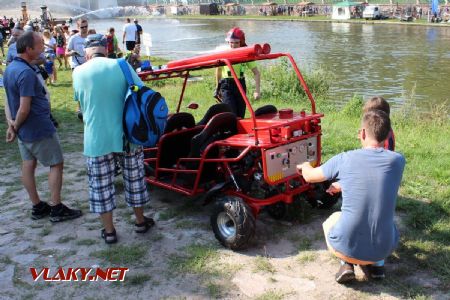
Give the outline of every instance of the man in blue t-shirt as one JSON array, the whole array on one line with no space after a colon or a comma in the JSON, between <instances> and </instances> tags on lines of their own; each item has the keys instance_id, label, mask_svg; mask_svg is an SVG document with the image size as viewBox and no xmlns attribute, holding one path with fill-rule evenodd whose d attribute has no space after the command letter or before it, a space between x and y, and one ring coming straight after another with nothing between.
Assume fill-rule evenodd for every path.
<instances>
[{"instance_id":1,"label":"man in blue t-shirt","mask_svg":"<svg viewBox=\"0 0 450 300\"><path fill-rule=\"evenodd\" d=\"M56 130L50 118L50 107L43 84L38 78L32 62L38 58L44 49L44 43L41 34L33 32L28 32L18 38L16 43L18 56L14 58L5 70L4 83L8 105L4 105L8 125L6 141L13 142L17 136L19 148L22 159L22 180L25 187L33 204L32 213L32 219L39 219L49 215L52 222L57 222L77 218L82 214L80 210L70 209L61 203L61 193L63 169L63 155ZM50 167L50 172L48 181L51 197L51 205L41 201L36 188L35 177L35 171L38 160L42 165Z\"/></svg>"},{"instance_id":2,"label":"man in blue t-shirt","mask_svg":"<svg viewBox=\"0 0 450 300\"><path fill-rule=\"evenodd\" d=\"M399 236L394 220L396 200L405 164L405 159L401 154L384 149L383 144L390 131L390 120L385 112L378 110L373 110L366 113L363 117L359 133L362 149L342 153L335 156L321 166L314 168L307 162L297 166L305 180L309 182L321 182L329 180L337 180L326 191L331 194L342 192L342 203L341 212L335 213L326 220L323 225L327 244L330 251L341 259L341 266L336 276L336 282L344 283L355 279L353 264L361 265L364 272L372 278L384 278L384 259L392 253L399 241Z\"/></svg>"},{"instance_id":3,"label":"man in blue t-shirt","mask_svg":"<svg viewBox=\"0 0 450 300\"><path fill-rule=\"evenodd\" d=\"M144 206L149 200L144 178L143 147L130 147L129 151L124 151L123 128L122 122L124 102L129 86L117 60L106 58L106 37L100 34L93 34L86 37L85 47L87 62L76 68L73 73L73 85L75 93L75 100L79 102L83 114L84 130L84 154L86 158L89 183L90 212L99 213L104 227L100 233L106 244L117 243L117 236L113 221L113 211L116 207L115 200L114 177L116 160L120 162L122 169L125 188L125 199L129 206L133 208L136 219L135 232L140 233L146 233L154 224L154 220L144 215ZM128 63L135 84L139 86L143 83Z\"/></svg>"}]
</instances>

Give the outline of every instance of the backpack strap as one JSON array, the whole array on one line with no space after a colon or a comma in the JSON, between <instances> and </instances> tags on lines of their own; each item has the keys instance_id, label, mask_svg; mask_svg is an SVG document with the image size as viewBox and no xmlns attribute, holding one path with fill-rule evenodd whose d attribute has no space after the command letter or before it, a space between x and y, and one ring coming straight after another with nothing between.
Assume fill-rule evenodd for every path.
<instances>
[{"instance_id":1,"label":"backpack strap","mask_svg":"<svg viewBox=\"0 0 450 300\"><path fill-rule=\"evenodd\" d=\"M121 58L117 60L122 71L131 89L131 87L136 84L134 83L132 75L128 66L128 63L122 58Z\"/></svg>"},{"instance_id":2,"label":"backpack strap","mask_svg":"<svg viewBox=\"0 0 450 300\"><path fill-rule=\"evenodd\" d=\"M134 98L138 101L140 107L140 100L137 96L136 92L134 92L133 86L135 85L133 79L132 75L128 66L128 64L125 59L121 58L117 60L119 65L123 73L131 91L133 91L132 96ZM124 131L123 138L123 149L126 153L130 152L130 143L126 137L125 133ZM125 123L125 118L123 118L123 125L125 129ZM125 110L124 112L124 117L125 115Z\"/></svg>"}]
</instances>

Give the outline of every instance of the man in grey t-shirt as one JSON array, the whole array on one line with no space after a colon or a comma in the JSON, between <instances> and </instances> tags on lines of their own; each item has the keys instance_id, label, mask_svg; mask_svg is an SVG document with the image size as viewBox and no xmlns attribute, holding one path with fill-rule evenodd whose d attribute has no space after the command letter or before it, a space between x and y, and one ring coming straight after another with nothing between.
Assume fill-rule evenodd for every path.
<instances>
[{"instance_id":1,"label":"man in grey t-shirt","mask_svg":"<svg viewBox=\"0 0 450 300\"><path fill-rule=\"evenodd\" d=\"M66 51L66 56L71 56L71 62L70 62L72 70L82 64L86 61L85 57L84 46L85 41L88 34L88 21L85 19L79 19L77 22L79 33L72 35L69 40Z\"/></svg>"},{"instance_id":2,"label":"man in grey t-shirt","mask_svg":"<svg viewBox=\"0 0 450 300\"><path fill-rule=\"evenodd\" d=\"M336 282L344 283L355 279L353 264L361 265L367 275L373 278L384 278L384 259L392 253L398 243L399 235L394 220L396 200L405 164L405 159L401 154L384 149L383 144L390 130L390 120L386 113L378 110L371 110L364 115L359 132L362 149L350 151L336 155L320 167L314 168L307 162L297 166L305 180L309 182L321 182L329 180L337 180L326 190L331 194L342 192L342 203L341 212L334 213L323 225L327 244L330 251L341 259L341 266L336 276Z\"/></svg>"}]
</instances>

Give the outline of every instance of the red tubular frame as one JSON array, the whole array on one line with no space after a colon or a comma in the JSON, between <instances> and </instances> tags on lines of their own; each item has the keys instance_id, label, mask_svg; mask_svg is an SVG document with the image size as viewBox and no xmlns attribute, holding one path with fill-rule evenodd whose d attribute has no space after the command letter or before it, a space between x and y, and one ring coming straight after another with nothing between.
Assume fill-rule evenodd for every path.
<instances>
[{"instance_id":1,"label":"red tubular frame","mask_svg":"<svg viewBox=\"0 0 450 300\"><path fill-rule=\"evenodd\" d=\"M156 147L145 150L149 152L156 152L156 157L144 159L147 163L151 162L155 163L155 175L145 178L150 184L178 192L190 196L205 192L204 188L199 188L200 180L204 165L208 163L222 163L225 170L230 163L238 162L253 149L263 151L267 146L261 139L269 137L271 148L311 137L317 136L317 163L320 164L321 158L321 130L319 122L315 123L315 131L309 133L300 137L292 137L287 140L282 139L278 142L272 142L272 134L271 129L285 127L291 125L319 120L324 115L316 113L316 107L314 99L299 69L292 56L288 53L262 53L260 45L254 45L249 47L241 48L170 62L165 69L160 69L152 71L145 71L138 74L142 80L147 81L159 80L171 78L184 78L183 85L177 107L176 112L180 111L189 75L191 71L218 67L227 65L251 115L251 127L252 134L240 136L235 139L214 142L206 147L200 158L178 158L175 169L167 168L160 168L158 159L160 150ZM280 57L287 57L291 64L301 85L306 93L311 105L311 114L300 118L272 123L269 122L259 128L254 111L232 65L252 61L275 59ZM259 199L250 197L240 191L230 190L226 191L227 194L239 196L249 205L256 216L259 212L261 207L279 202L292 203L294 196L311 189L311 185L305 182L301 176L295 174L275 182L267 181L267 177L263 179L272 184L285 184L284 192L266 199ZM214 147L227 146L242 150L238 156L231 158L206 158L209 151ZM179 173L190 174L197 174L192 187L185 187L176 183ZM182 163L195 161L199 163L198 169L181 169ZM166 182L161 181L161 173L169 173L172 177ZM292 180L297 181L301 184L294 188L289 185ZM165 134L168 136L178 134L176 132ZM261 157L265 165L265 157ZM268 47L264 45L267 52Z\"/></svg>"}]
</instances>

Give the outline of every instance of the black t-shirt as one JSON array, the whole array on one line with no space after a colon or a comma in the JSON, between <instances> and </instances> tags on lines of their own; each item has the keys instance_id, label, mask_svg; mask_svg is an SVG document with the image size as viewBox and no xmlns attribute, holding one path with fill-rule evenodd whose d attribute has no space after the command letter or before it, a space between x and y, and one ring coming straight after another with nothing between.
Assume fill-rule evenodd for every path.
<instances>
[{"instance_id":1,"label":"black t-shirt","mask_svg":"<svg viewBox=\"0 0 450 300\"><path fill-rule=\"evenodd\" d=\"M2 26L0 24L0 32L1 36L0 38L6 39L6 29Z\"/></svg>"},{"instance_id":2,"label":"black t-shirt","mask_svg":"<svg viewBox=\"0 0 450 300\"><path fill-rule=\"evenodd\" d=\"M142 28L139 24L136 24L138 34L142 34L143 29Z\"/></svg>"}]
</instances>

